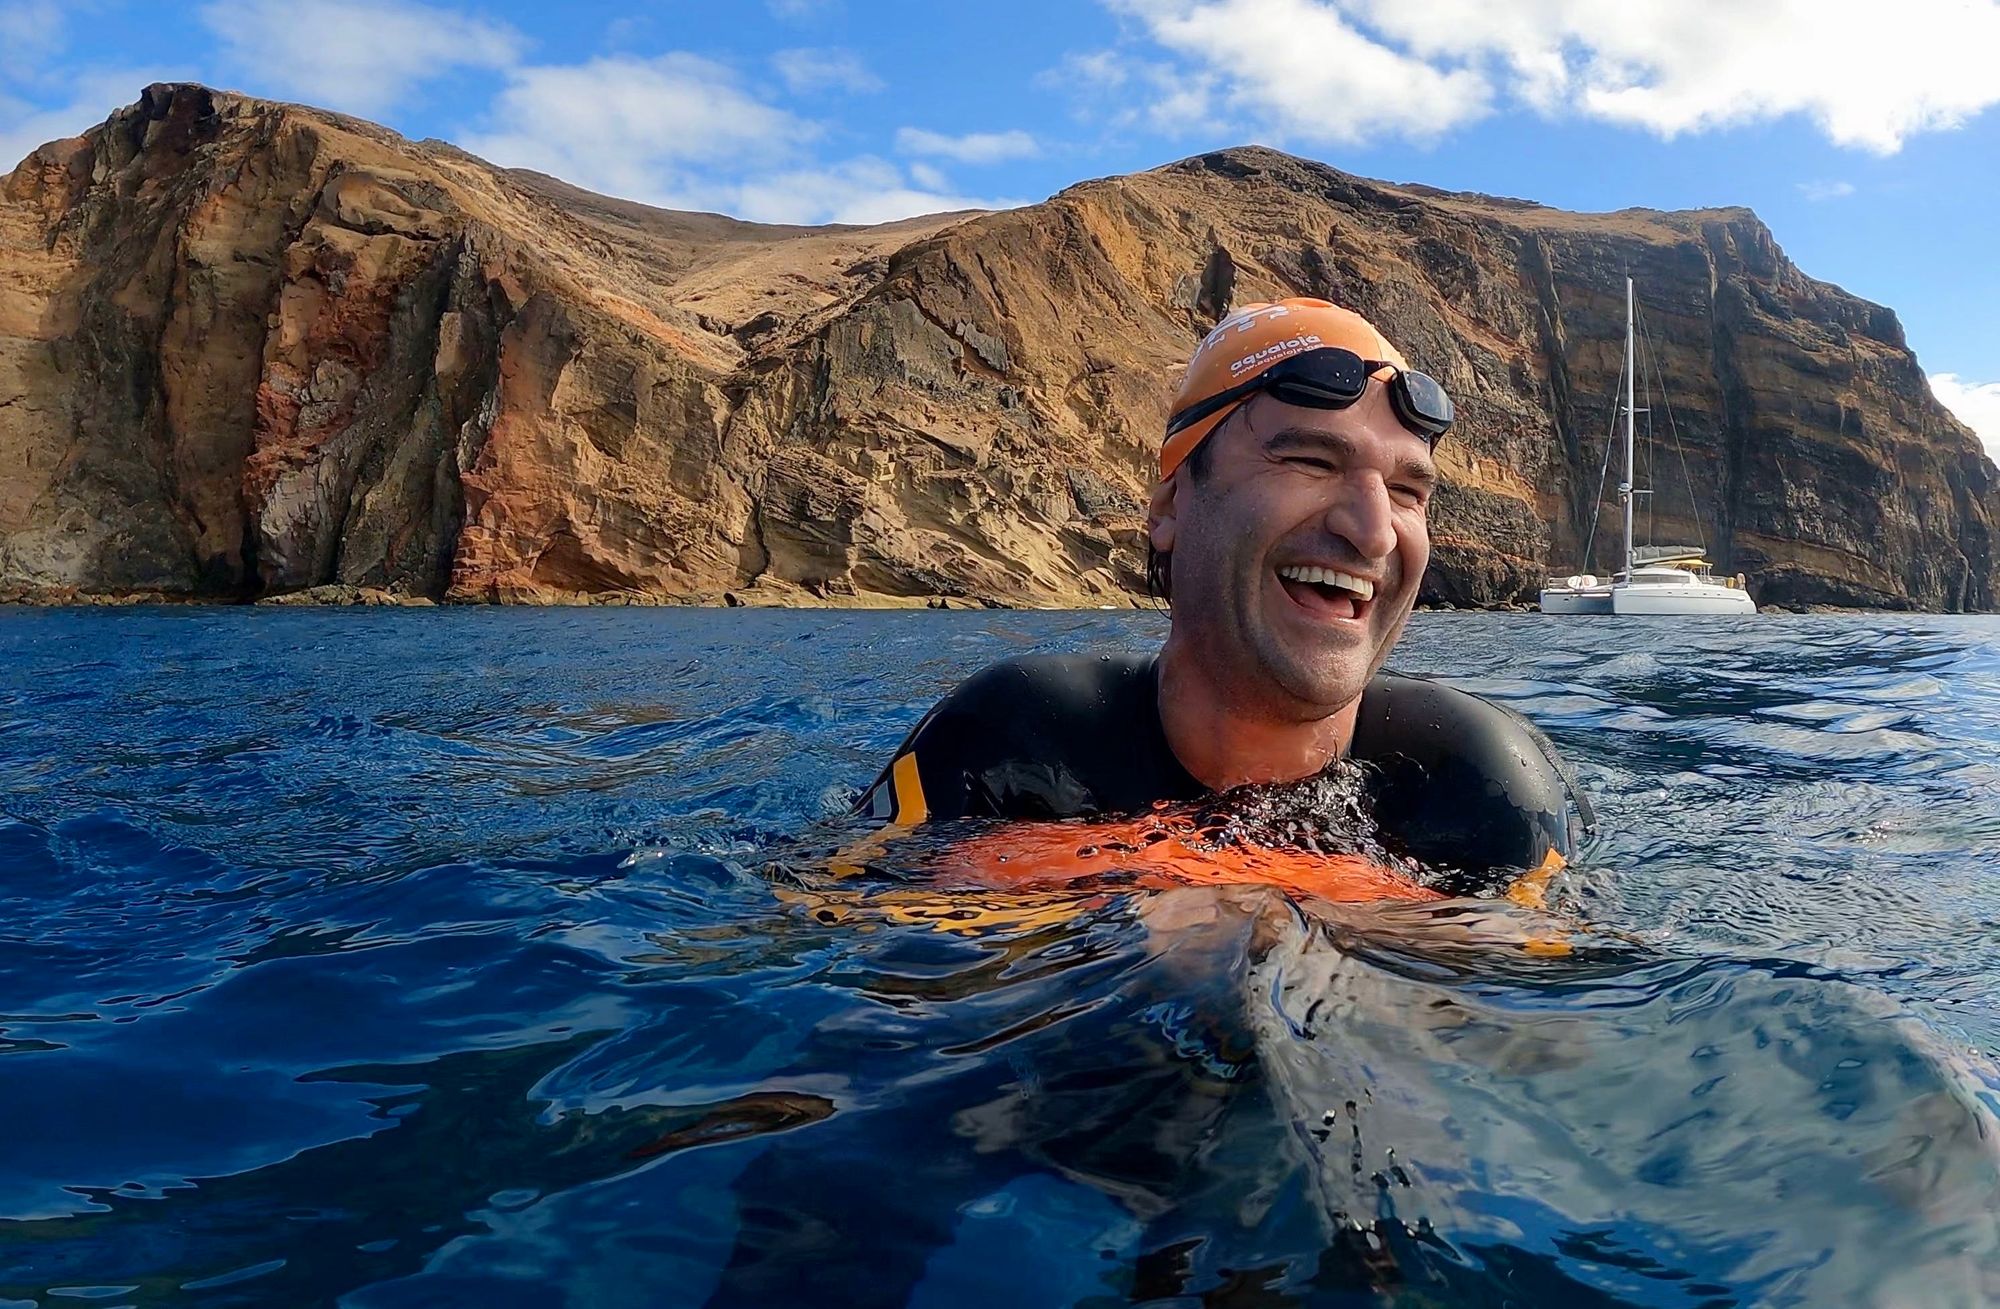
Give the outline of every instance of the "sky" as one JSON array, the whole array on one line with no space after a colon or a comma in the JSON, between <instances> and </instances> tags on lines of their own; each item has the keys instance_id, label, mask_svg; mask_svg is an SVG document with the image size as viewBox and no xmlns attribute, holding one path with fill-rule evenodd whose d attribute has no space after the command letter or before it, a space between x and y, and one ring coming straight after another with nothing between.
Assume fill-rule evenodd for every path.
<instances>
[{"instance_id":1,"label":"sky","mask_svg":"<svg viewBox=\"0 0 2000 1309\"><path fill-rule=\"evenodd\" d=\"M414 137L441 137L503 165L538 168L581 186L654 204L784 222L873 222L925 212L1034 202L1084 178L1134 171L1227 145L1263 143L1370 177L1519 197L1578 211L1749 205L1806 273L1896 310L1937 394L2000 453L2000 0L1378 0L741 0L465 5L374 0L198 0L178 5L91 0L0 0L0 170L44 141L78 133L157 80L187 80L355 113Z\"/></svg>"}]
</instances>

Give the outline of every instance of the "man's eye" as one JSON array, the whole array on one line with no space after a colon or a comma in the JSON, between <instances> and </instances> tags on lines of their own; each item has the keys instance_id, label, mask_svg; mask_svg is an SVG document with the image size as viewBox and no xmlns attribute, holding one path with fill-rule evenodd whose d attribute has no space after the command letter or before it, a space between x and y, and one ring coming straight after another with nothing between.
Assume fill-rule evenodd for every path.
<instances>
[{"instance_id":1,"label":"man's eye","mask_svg":"<svg viewBox=\"0 0 2000 1309\"><path fill-rule=\"evenodd\" d=\"M1287 456L1285 462L1291 465L1301 467L1312 471L1328 473L1335 471L1335 467L1331 461L1321 457L1306 455Z\"/></svg>"},{"instance_id":2,"label":"man's eye","mask_svg":"<svg viewBox=\"0 0 2000 1309\"><path fill-rule=\"evenodd\" d=\"M1428 498L1424 489L1413 485L1398 485L1391 488L1392 494L1405 504L1417 507L1425 507Z\"/></svg>"}]
</instances>

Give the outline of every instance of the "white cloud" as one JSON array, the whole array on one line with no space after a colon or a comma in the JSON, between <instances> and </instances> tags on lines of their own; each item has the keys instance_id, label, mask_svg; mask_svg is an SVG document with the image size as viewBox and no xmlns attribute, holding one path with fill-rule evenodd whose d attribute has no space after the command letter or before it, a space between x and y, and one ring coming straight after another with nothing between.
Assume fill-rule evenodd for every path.
<instances>
[{"instance_id":1,"label":"white cloud","mask_svg":"<svg viewBox=\"0 0 2000 1309\"><path fill-rule=\"evenodd\" d=\"M2000 464L2000 382L1980 383L1962 381L1955 373L1930 374L1929 381L1935 396L1980 438L1990 459Z\"/></svg>"},{"instance_id":2,"label":"white cloud","mask_svg":"<svg viewBox=\"0 0 2000 1309\"><path fill-rule=\"evenodd\" d=\"M851 50L801 48L777 51L771 58L772 65L793 94L809 94L825 90L870 93L884 89L885 84Z\"/></svg>"},{"instance_id":3,"label":"white cloud","mask_svg":"<svg viewBox=\"0 0 2000 1309\"><path fill-rule=\"evenodd\" d=\"M1105 0L1193 75L1219 78L1223 104L1250 122L1302 140L1352 142L1386 132L1420 139L1477 119L1508 99L1548 114L1570 114L1636 126L1665 137L1792 115L1805 116L1836 144L1890 154L1913 134L1956 127L2000 100L2000 0L1905 0L1891 16L1866 0L1515 0L1502 6L1483 0Z\"/></svg>"},{"instance_id":4,"label":"white cloud","mask_svg":"<svg viewBox=\"0 0 2000 1309\"><path fill-rule=\"evenodd\" d=\"M0 75L12 81L36 80L52 58L62 50L66 42L62 9L51 0L16 0L0 5Z\"/></svg>"},{"instance_id":5,"label":"white cloud","mask_svg":"<svg viewBox=\"0 0 2000 1309\"><path fill-rule=\"evenodd\" d=\"M465 147L501 165L540 170L579 186L668 207L714 207L716 186L697 170L704 165L770 166L787 160L818 134L817 126L753 97L729 68L691 54L675 53L652 59L612 56L574 65L517 68L490 107L488 128L464 135Z\"/></svg>"},{"instance_id":6,"label":"white cloud","mask_svg":"<svg viewBox=\"0 0 2000 1309\"><path fill-rule=\"evenodd\" d=\"M811 21L833 8L837 0L766 0L767 9L781 21L795 22Z\"/></svg>"},{"instance_id":7,"label":"white cloud","mask_svg":"<svg viewBox=\"0 0 2000 1309\"><path fill-rule=\"evenodd\" d=\"M234 62L256 65L286 93L309 103L374 113L407 96L438 72L486 66L500 72L499 86L477 124L454 135L464 146L502 165L537 169L586 188L665 207L722 211L761 221L873 223L938 212L1009 207L1022 201L964 194L932 163L902 164L871 156L827 162L813 157L823 128L774 104L733 68L686 52L647 58L612 55L570 65L523 65L523 40L509 28L441 8L415 5L391 8L386 0L212 0L200 12ZM77 134L130 100L146 82L188 76L187 70L80 70L62 60L67 43L62 10L44 0L0 1L0 169L47 141ZM870 84L869 70L848 52L822 49L783 52L777 67L795 83L860 88ZM1021 152L1024 133L945 140L970 157Z\"/></svg>"},{"instance_id":8,"label":"white cloud","mask_svg":"<svg viewBox=\"0 0 2000 1309\"><path fill-rule=\"evenodd\" d=\"M1211 75L1182 76L1166 66L1154 65L1141 68L1139 75L1156 88L1156 92L1146 105L1142 116L1145 122L1156 130L1176 134L1190 131L1205 123L1211 123L1217 115L1214 102L1220 79Z\"/></svg>"},{"instance_id":9,"label":"white cloud","mask_svg":"<svg viewBox=\"0 0 2000 1309\"><path fill-rule=\"evenodd\" d=\"M1160 61L1139 59L1115 49L1069 54L1056 66L1035 76L1038 88L1071 96L1078 121L1123 129L1141 125L1170 136L1185 134L1203 124L1215 125L1218 116L1213 99L1222 79L1215 73Z\"/></svg>"},{"instance_id":10,"label":"white cloud","mask_svg":"<svg viewBox=\"0 0 2000 1309\"><path fill-rule=\"evenodd\" d=\"M213 0L201 9L202 20L219 39L224 60L256 84L311 104L364 115L382 115L408 98L423 82L463 69L502 69L516 64L526 45L512 27L448 9L390 0Z\"/></svg>"},{"instance_id":11,"label":"white cloud","mask_svg":"<svg viewBox=\"0 0 2000 1309\"><path fill-rule=\"evenodd\" d=\"M0 4L0 175L12 170L35 148L50 142L76 136L137 99L140 90L150 82L173 79L176 71L162 67L79 66L66 60L70 34L62 7L44 0L13 0Z\"/></svg>"},{"instance_id":12,"label":"white cloud","mask_svg":"<svg viewBox=\"0 0 2000 1309\"><path fill-rule=\"evenodd\" d=\"M135 101L144 85L164 78L158 70L97 70L65 77L67 97L55 105L38 104L0 92L0 174L10 171L40 145L78 135L108 117L113 111Z\"/></svg>"},{"instance_id":13,"label":"white cloud","mask_svg":"<svg viewBox=\"0 0 2000 1309\"><path fill-rule=\"evenodd\" d=\"M1077 52L1066 55L1057 67L1037 76L1037 84L1050 89L1087 89L1112 90L1124 86L1129 79L1132 62L1115 50L1102 50L1093 52Z\"/></svg>"},{"instance_id":14,"label":"white cloud","mask_svg":"<svg viewBox=\"0 0 2000 1309\"><path fill-rule=\"evenodd\" d=\"M1808 202L1820 202L1848 197L1856 193L1855 184L1845 181L1818 181L1797 183L1797 189Z\"/></svg>"},{"instance_id":15,"label":"white cloud","mask_svg":"<svg viewBox=\"0 0 2000 1309\"><path fill-rule=\"evenodd\" d=\"M607 45L613 47L625 47L648 38L655 26L654 16L645 14L626 14L613 19L606 26L604 40Z\"/></svg>"},{"instance_id":16,"label":"white cloud","mask_svg":"<svg viewBox=\"0 0 2000 1309\"><path fill-rule=\"evenodd\" d=\"M987 164L1013 159L1033 157L1039 153L1039 145L1029 133L1019 130L980 133L952 136L919 128L903 127L897 131L896 146L901 153L945 158L967 164Z\"/></svg>"},{"instance_id":17,"label":"white cloud","mask_svg":"<svg viewBox=\"0 0 2000 1309\"><path fill-rule=\"evenodd\" d=\"M933 165L919 161L910 163L907 168L910 178L919 186L928 190L941 192L950 188L951 184L942 170Z\"/></svg>"},{"instance_id":18,"label":"white cloud","mask_svg":"<svg viewBox=\"0 0 2000 1309\"><path fill-rule=\"evenodd\" d=\"M825 222L871 224L920 215L962 210L1011 208L1026 202L1021 200L973 198L924 187L916 177L908 180L894 164L874 157L863 157L822 168L805 168L767 174L736 184L731 212L756 221L783 223Z\"/></svg>"},{"instance_id":19,"label":"white cloud","mask_svg":"<svg viewBox=\"0 0 2000 1309\"><path fill-rule=\"evenodd\" d=\"M1209 90L1203 75L1216 80L1224 103L1235 112L1287 137L1311 141L1354 143L1385 133L1428 138L1488 113L1492 91L1484 78L1468 68L1441 68L1373 39L1336 4L1319 0L1111 0L1114 7L1138 21L1155 41L1190 64L1184 90L1169 86L1159 98L1166 121L1186 121L1207 110Z\"/></svg>"},{"instance_id":20,"label":"white cloud","mask_svg":"<svg viewBox=\"0 0 2000 1309\"><path fill-rule=\"evenodd\" d=\"M759 99L729 67L690 54L678 53L651 59L608 57L577 65L518 68L492 103L485 129L460 135L465 147L501 165L541 170L579 186L663 207L724 212L755 221L782 223L875 223L923 214L1021 203L957 195L937 170L906 171L889 161L867 156L826 164L811 162L806 149L822 134L818 125Z\"/></svg>"}]
</instances>

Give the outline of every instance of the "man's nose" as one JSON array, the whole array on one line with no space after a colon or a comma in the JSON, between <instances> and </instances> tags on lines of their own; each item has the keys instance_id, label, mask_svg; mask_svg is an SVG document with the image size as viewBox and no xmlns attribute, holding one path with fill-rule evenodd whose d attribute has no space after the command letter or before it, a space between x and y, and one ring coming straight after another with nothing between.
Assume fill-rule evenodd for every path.
<instances>
[{"instance_id":1,"label":"man's nose","mask_svg":"<svg viewBox=\"0 0 2000 1309\"><path fill-rule=\"evenodd\" d=\"M1394 505L1384 478L1371 471L1359 473L1347 479L1328 508L1324 523L1329 531L1345 540L1362 558L1371 560L1388 558L1395 550Z\"/></svg>"}]
</instances>

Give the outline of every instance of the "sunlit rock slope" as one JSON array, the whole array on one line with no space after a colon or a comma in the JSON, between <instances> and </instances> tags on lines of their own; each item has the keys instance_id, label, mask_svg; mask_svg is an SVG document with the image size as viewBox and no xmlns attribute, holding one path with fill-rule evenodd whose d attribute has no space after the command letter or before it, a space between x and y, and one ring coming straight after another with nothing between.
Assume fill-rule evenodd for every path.
<instances>
[{"instance_id":1,"label":"sunlit rock slope","mask_svg":"<svg viewBox=\"0 0 2000 1309\"><path fill-rule=\"evenodd\" d=\"M1589 521L1620 364L1623 273L1636 275L1680 445L1656 442L1652 532L1661 542L1705 538L1720 570L1747 573L1760 600L1948 609L1994 606L1995 471L1971 434L1936 403L1892 313L1800 273L1748 210L1579 215L1514 201L1379 183L1255 147L1075 186L1039 206L867 227L780 228L622 203L327 112L162 84L84 136L45 145L0 182L0 596L145 591L242 598L338 584L452 599L975 600L1035 605L1123 603L1142 589L1141 507L1172 383L1194 344L1230 303L1302 292L1359 307L1455 392L1463 421L1443 452L1429 598L1467 605L1528 599L1548 570L1574 568Z\"/></svg>"}]
</instances>

